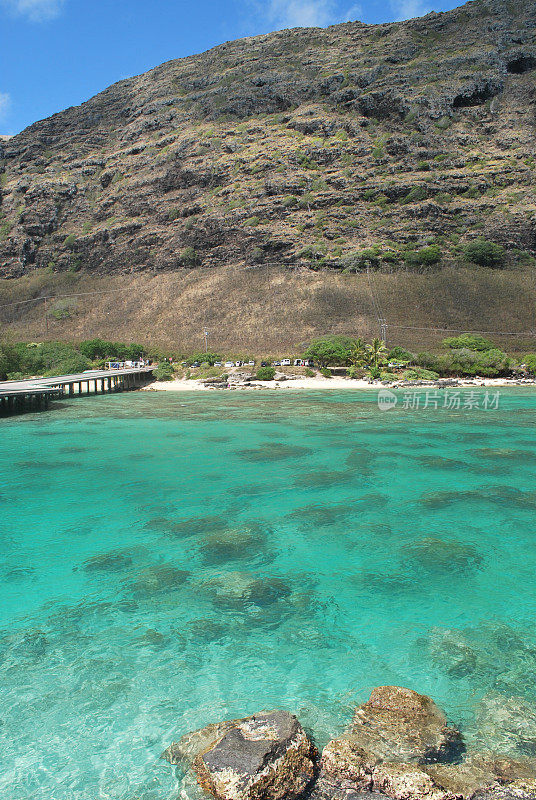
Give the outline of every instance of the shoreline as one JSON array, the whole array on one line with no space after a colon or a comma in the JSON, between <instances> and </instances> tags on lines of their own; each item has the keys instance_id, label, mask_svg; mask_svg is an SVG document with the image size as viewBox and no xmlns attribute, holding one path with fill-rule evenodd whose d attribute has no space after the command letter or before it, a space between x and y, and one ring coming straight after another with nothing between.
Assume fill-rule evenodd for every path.
<instances>
[{"instance_id":1,"label":"shoreline","mask_svg":"<svg viewBox=\"0 0 536 800\"><path fill-rule=\"evenodd\" d=\"M456 389L479 388L503 388L524 386L536 388L536 380L527 380L500 378L461 379L455 378L436 381L382 383L342 377L325 378L321 376L310 378L288 378L266 382L256 381L237 383L231 383L230 387L206 385L204 379L178 379L171 381L155 381L140 389L144 391L167 391L171 392L192 391L257 391L268 390L272 391L283 390L353 390L378 391L382 389L396 390Z\"/></svg>"}]
</instances>

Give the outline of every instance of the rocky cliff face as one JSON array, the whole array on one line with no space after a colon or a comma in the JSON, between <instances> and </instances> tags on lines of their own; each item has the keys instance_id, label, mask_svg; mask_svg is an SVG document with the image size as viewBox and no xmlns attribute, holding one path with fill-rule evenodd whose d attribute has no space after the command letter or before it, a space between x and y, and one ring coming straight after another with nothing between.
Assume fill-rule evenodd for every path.
<instances>
[{"instance_id":1,"label":"rocky cliff face","mask_svg":"<svg viewBox=\"0 0 536 800\"><path fill-rule=\"evenodd\" d=\"M37 123L10 140L0 142L0 277L16 277L42 266L54 271L82 269L98 273L263 264L332 269L360 269L363 250L376 245L375 266L395 270L407 267L407 253L430 244L438 245L444 263L456 262L464 241L479 235L505 245L515 261L536 253L536 208L533 189L534 167L536 44L536 3L532 0L475 0L456 10L403 23L369 26L356 22L320 29L297 29L228 43L203 54L166 63L143 75L120 82L83 104Z\"/></svg>"}]
</instances>

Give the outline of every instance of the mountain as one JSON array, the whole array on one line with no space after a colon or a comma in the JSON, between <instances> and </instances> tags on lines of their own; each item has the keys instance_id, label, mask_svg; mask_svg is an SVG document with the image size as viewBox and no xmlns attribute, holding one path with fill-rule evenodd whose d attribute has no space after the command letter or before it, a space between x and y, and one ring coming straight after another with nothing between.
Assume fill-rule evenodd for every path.
<instances>
[{"instance_id":1,"label":"mountain","mask_svg":"<svg viewBox=\"0 0 536 800\"><path fill-rule=\"evenodd\" d=\"M419 285L425 313L408 309L396 322L495 326L496 330L533 330L533 303L519 302L520 309L501 309L506 297L524 296L532 286L536 251L535 150L536 1L530 0L475 0L453 11L400 23L373 25L351 22L322 29L295 29L227 43L200 55L171 61L137 77L121 81L85 103L38 122L16 136L0 142L0 279L0 293L6 302L41 293L46 287L92 290L126 285L178 286L177 304L184 310L186 287L210 287L225 297L235 290L246 305L242 316L251 317L243 287L274 286L282 296L288 283L290 300L299 283L302 311L307 316L307 286L333 292L365 293L368 266L384 288L389 314L397 309L392 294L404 298ZM478 269L467 262L465 245L477 237L505 248L505 257ZM334 328L355 327L359 318L374 325L375 303L341 312L338 299L334 304ZM486 308L459 314L450 284L484 302ZM298 325L297 338L316 331L317 320ZM62 318L76 332L73 314ZM149 317L142 326L150 334Z\"/></svg>"}]
</instances>

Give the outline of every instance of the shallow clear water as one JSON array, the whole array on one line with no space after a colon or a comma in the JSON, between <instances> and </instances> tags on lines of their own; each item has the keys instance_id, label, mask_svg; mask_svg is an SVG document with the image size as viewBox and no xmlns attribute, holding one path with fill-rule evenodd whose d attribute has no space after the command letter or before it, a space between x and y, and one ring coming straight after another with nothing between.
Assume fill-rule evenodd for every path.
<instances>
[{"instance_id":1,"label":"shallow clear water","mask_svg":"<svg viewBox=\"0 0 536 800\"><path fill-rule=\"evenodd\" d=\"M375 393L350 392L135 394L74 400L52 412L0 421L1 486L0 797L39 800L157 800L177 797L177 778L158 755L174 738L205 723L270 707L284 707L298 714L320 744L343 729L354 708L376 684L400 684L434 696L470 740L476 736L475 711L483 695L519 696L536 702L536 610L534 526L536 503L536 393L522 389L502 391L500 410L378 410Z\"/></svg>"}]
</instances>

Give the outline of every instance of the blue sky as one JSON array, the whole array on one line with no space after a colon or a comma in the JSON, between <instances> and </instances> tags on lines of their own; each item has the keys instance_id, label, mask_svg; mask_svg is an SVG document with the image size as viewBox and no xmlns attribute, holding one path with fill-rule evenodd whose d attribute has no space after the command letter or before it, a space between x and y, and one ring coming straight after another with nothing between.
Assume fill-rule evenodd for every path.
<instances>
[{"instance_id":1,"label":"blue sky","mask_svg":"<svg viewBox=\"0 0 536 800\"><path fill-rule=\"evenodd\" d=\"M33 122L72 105L77 105L116 81L142 72L167 60L196 53L228 40L290 27L321 26L357 19L367 23L373 23L405 19L435 11L445 11L461 4L462 0L200 0L99 0L0 0L0 134L14 134Z\"/></svg>"}]
</instances>

